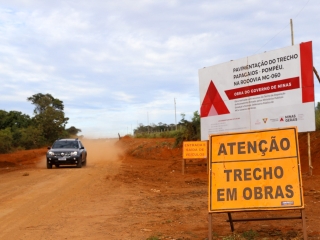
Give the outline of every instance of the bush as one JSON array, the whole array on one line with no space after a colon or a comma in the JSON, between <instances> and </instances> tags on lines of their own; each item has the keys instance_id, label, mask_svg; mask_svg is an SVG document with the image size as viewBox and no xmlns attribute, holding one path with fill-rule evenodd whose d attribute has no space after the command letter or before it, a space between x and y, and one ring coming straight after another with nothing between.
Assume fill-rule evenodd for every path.
<instances>
[{"instance_id":1,"label":"bush","mask_svg":"<svg viewBox=\"0 0 320 240\"><path fill-rule=\"evenodd\" d=\"M175 138L179 135L180 131L178 130L174 130L170 131L156 132L146 133L148 132L140 133L136 133L135 136L137 138Z\"/></svg>"},{"instance_id":2,"label":"bush","mask_svg":"<svg viewBox=\"0 0 320 240\"><path fill-rule=\"evenodd\" d=\"M13 142L13 137L10 128L8 128L0 130L0 153L7 153L11 151L12 150Z\"/></svg>"},{"instance_id":3,"label":"bush","mask_svg":"<svg viewBox=\"0 0 320 240\"><path fill-rule=\"evenodd\" d=\"M195 141L200 140L200 117L198 113L198 111L195 111L193 116L192 121L188 121L184 119L184 114L182 114L182 119L179 124L183 126L180 132L177 134L175 143L175 147L178 147L182 145L183 141Z\"/></svg>"},{"instance_id":4,"label":"bush","mask_svg":"<svg viewBox=\"0 0 320 240\"><path fill-rule=\"evenodd\" d=\"M36 127L32 126L29 126L29 127L21 129L20 130L21 137L20 138L20 146L25 148L26 149L32 149L41 147L45 145L46 143L41 130Z\"/></svg>"},{"instance_id":5,"label":"bush","mask_svg":"<svg viewBox=\"0 0 320 240\"><path fill-rule=\"evenodd\" d=\"M135 135L133 135L137 138L175 138L175 142L174 147L179 147L182 145L183 141L195 141L200 140L200 116L198 112L199 111L195 111L191 121L186 120L185 118L185 114L181 114L182 118L178 125L179 129L179 130L164 131L158 132L149 132L149 130L150 126L143 126L141 123L138 129L135 129ZM161 123L161 125L157 127L157 126L152 127L151 129L160 129L164 126L169 126Z\"/></svg>"}]
</instances>

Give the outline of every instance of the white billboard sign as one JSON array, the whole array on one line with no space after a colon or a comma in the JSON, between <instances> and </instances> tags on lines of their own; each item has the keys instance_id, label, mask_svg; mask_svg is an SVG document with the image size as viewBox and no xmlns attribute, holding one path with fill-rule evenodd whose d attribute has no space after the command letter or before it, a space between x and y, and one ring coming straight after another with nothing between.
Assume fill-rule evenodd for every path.
<instances>
[{"instance_id":1,"label":"white billboard sign","mask_svg":"<svg viewBox=\"0 0 320 240\"><path fill-rule=\"evenodd\" d=\"M312 42L307 42L296 45L276 50L205 68L199 70L199 74L201 131L201 140L208 140L209 135L219 133L253 130L259 130L269 128L280 128L297 125L299 132L315 131L315 117L312 46Z\"/></svg>"}]
</instances>

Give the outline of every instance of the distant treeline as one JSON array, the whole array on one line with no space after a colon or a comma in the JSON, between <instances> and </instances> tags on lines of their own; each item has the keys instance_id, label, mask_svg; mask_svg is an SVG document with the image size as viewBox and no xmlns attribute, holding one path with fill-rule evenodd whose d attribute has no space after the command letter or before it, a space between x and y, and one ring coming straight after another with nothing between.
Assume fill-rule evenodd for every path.
<instances>
[{"instance_id":1,"label":"distant treeline","mask_svg":"<svg viewBox=\"0 0 320 240\"><path fill-rule=\"evenodd\" d=\"M181 146L183 141L200 140L200 116L198 111L194 111L191 121L185 120L185 114L181 114L182 118L177 125L173 124L163 124L161 121L158 125L154 124L145 126L141 123L134 131L134 137L152 138L156 137L167 138L175 138L176 140L175 146Z\"/></svg>"},{"instance_id":2,"label":"distant treeline","mask_svg":"<svg viewBox=\"0 0 320 240\"><path fill-rule=\"evenodd\" d=\"M154 124L149 125L145 126L141 123L134 131L134 137L171 137L176 138L176 146L181 146L182 142L185 141L196 140L200 140L200 117L198 111L195 111L191 121L185 120L185 114L181 114L182 118L178 124L171 124L167 125L160 122L158 125ZM315 108L315 116L316 130L320 130L320 101Z\"/></svg>"},{"instance_id":3,"label":"distant treeline","mask_svg":"<svg viewBox=\"0 0 320 240\"><path fill-rule=\"evenodd\" d=\"M7 153L19 149L32 149L50 145L58 138L77 136L81 130L73 126L69 128L65 127L69 119L64 115L64 105L62 101L54 97L50 94L45 94L39 93L27 98L35 107L33 117L18 111L8 111L0 110L0 153ZM183 141L200 140L200 114L195 110L191 121L185 120L185 114L181 114L182 118L177 125L173 124L167 124L161 123L145 126L141 123L134 131L134 137L168 137L176 139L176 146L181 146ZM316 130L320 130L320 103L318 102L315 108L315 114Z\"/></svg>"}]
</instances>

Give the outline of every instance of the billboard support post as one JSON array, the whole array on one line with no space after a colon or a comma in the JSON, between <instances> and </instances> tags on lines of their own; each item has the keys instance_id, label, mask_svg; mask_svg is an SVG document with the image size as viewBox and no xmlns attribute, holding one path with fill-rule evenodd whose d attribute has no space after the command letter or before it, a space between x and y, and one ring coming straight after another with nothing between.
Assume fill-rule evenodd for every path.
<instances>
[{"instance_id":1,"label":"billboard support post","mask_svg":"<svg viewBox=\"0 0 320 240\"><path fill-rule=\"evenodd\" d=\"M212 215L209 211L208 216L208 239L212 239Z\"/></svg>"},{"instance_id":2,"label":"billboard support post","mask_svg":"<svg viewBox=\"0 0 320 240\"><path fill-rule=\"evenodd\" d=\"M310 132L308 132L308 153L309 167L309 174L311 177L312 173L312 168L313 170L311 158L310 143Z\"/></svg>"}]
</instances>

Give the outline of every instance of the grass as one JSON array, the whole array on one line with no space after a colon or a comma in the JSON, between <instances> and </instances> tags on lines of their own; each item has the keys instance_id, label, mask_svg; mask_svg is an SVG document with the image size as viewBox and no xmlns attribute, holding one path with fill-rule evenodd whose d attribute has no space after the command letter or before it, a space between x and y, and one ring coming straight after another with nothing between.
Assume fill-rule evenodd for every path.
<instances>
[{"instance_id":1,"label":"grass","mask_svg":"<svg viewBox=\"0 0 320 240\"><path fill-rule=\"evenodd\" d=\"M243 233L242 234L242 235L245 239L252 240L256 238L257 236L258 238L258 233L252 230L248 230L250 231L247 231Z\"/></svg>"},{"instance_id":2,"label":"grass","mask_svg":"<svg viewBox=\"0 0 320 240\"><path fill-rule=\"evenodd\" d=\"M153 235L149 236L151 237L146 238L146 240L159 240L164 239L163 233L161 232L154 232Z\"/></svg>"},{"instance_id":3,"label":"grass","mask_svg":"<svg viewBox=\"0 0 320 240\"><path fill-rule=\"evenodd\" d=\"M231 235L223 237L222 239L225 240L252 240L257 239L258 235L258 233L256 231L251 230L241 233L232 233ZM217 233L213 233L213 239L220 239Z\"/></svg>"},{"instance_id":4,"label":"grass","mask_svg":"<svg viewBox=\"0 0 320 240\"><path fill-rule=\"evenodd\" d=\"M176 138L180 130L174 130L170 131L158 132L142 133L137 133L133 136L136 138Z\"/></svg>"},{"instance_id":5,"label":"grass","mask_svg":"<svg viewBox=\"0 0 320 240\"><path fill-rule=\"evenodd\" d=\"M172 148L173 146L173 144L166 142L159 142L158 141L157 146L163 147L166 146Z\"/></svg>"},{"instance_id":6,"label":"grass","mask_svg":"<svg viewBox=\"0 0 320 240\"><path fill-rule=\"evenodd\" d=\"M258 234L256 231L250 230L242 233L232 233L231 235L220 238L219 237L217 233L212 233L213 237L212 239L232 240L253 240L258 238ZM161 237L162 234L156 234L158 235L153 235L147 238L146 240L159 240L163 239ZM192 239L198 238L190 232L187 234L192 235L192 236L191 240ZM171 220L167 220L166 223L172 222ZM179 239L181 238L176 238Z\"/></svg>"},{"instance_id":7,"label":"grass","mask_svg":"<svg viewBox=\"0 0 320 240\"><path fill-rule=\"evenodd\" d=\"M160 238L156 236L152 236L146 239L147 240L160 240Z\"/></svg>"}]
</instances>

